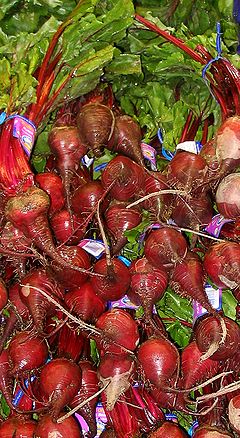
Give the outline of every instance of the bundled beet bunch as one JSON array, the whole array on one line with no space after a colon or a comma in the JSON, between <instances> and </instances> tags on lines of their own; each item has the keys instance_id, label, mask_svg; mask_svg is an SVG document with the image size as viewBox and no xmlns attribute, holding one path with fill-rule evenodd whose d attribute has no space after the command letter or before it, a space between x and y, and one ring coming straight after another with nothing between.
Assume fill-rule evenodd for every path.
<instances>
[{"instance_id":1,"label":"bundled beet bunch","mask_svg":"<svg viewBox=\"0 0 240 438\"><path fill-rule=\"evenodd\" d=\"M3 116L0 135L0 178L1 200L0 248L1 258L0 305L2 322L0 344L1 437L49 438L54 437L178 438L187 436L193 421L192 434L195 438L240 437L240 371L238 309L240 274L240 100L240 72L229 59L219 56L213 61L210 53L201 43L194 49L151 20L135 13L132 2L126 0L105 11L102 2L81 1L51 37L45 53L34 70L35 97L18 110L12 95ZM184 115L177 147L167 159L160 128L151 136L136 101L136 108L129 110L111 75L111 69L121 56L137 57L145 44L156 37L154 48L176 47L186 53L196 65L205 67L204 76L209 86L208 93L220 113L221 121L215 129L216 112L202 110L197 116L193 110ZM35 136L43 132L48 152L41 169L37 170L31 155ZM161 305L169 297L194 309L194 318L176 314L171 305L165 316ZM96 414L100 404L105 414L105 428L99 436ZM142 46L134 49L133 37L134 31L149 35ZM84 47L70 59L67 40L72 44L79 40ZM173 325L180 334L182 329L188 330L188 340L181 343L172 329ZM181 102L181 83L174 89L175 103ZM211 299L206 284L219 296L218 306ZM132 53L127 55L126 30L130 37ZM228 312L227 297L231 297L235 314ZM125 15L117 18L118 7L125 6ZM193 151L198 137L203 148ZM174 414L178 422L167 419L170 413ZM82 431L83 419L89 430ZM225 307L221 307L221 293Z\"/></svg>"}]
</instances>

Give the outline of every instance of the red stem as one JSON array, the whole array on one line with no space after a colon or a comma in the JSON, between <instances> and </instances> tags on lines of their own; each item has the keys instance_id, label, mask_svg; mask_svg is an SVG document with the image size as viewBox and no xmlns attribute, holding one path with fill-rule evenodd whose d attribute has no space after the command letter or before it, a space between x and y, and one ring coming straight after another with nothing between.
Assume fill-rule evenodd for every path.
<instances>
[{"instance_id":1,"label":"red stem","mask_svg":"<svg viewBox=\"0 0 240 438\"><path fill-rule=\"evenodd\" d=\"M188 115L182 132L181 137L179 142L184 142L186 139L187 134L188 130L193 118L193 114L192 110L190 110Z\"/></svg>"}]
</instances>

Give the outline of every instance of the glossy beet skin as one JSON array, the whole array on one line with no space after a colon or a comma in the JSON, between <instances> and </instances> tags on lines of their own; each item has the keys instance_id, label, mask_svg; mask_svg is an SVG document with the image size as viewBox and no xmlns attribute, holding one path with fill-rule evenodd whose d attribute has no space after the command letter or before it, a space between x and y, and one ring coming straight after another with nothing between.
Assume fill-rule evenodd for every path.
<instances>
[{"instance_id":1,"label":"glossy beet skin","mask_svg":"<svg viewBox=\"0 0 240 438\"><path fill-rule=\"evenodd\" d=\"M50 199L49 214L50 216L63 208L65 203L64 190L61 177L56 174L57 173L51 172L47 172L43 173L40 173L35 176L35 180L38 186L48 194Z\"/></svg>"},{"instance_id":2,"label":"glossy beet skin","mask_svg":"<svg viewBox=\"0 0 240 438\"><path fill-rule=\"evenodd\" d=\"M104 301L113 301L122 298L127 291L129 287L130 283L130 275L128 267L118 258L112 259L112 265L110 274L108 268L106 259L104 257L95 263L94 269L94 273L102 274L106 277L91 277L90 279L94 292Z\"/></svg>"},{"instance_id":3,"label":"glossy beet skin","mask_svg":"<svg viewBox=\"0 0 240 438\"><path fill-rule=\"evenodd\" d=\"M178 351L172 343L166 339L162 338L153 338L148 340L141 344L138 350L137 357L143 370L146 377L155 386L160 389L167 388L169 379L174 376L178 369L179 363L179 356Z\"/></svg>"},{"instance_id":4,"label":"glossy beet skin","mask_svg":"<svg viewBox=\"0 0 240 438\"><path fill-rule=\"evenodd\" d=\"M47 414L41 418L38 422L35 432L34 438L48 438L52 437L67 438L83 438L83 434L82 434L80 425L74 417L72 416L64 420L63 422L59 423L54 422L51 415ZM64 412L61 414L64 415Z\"/></svg>"},{"instance_id":5,"label":"glossy beet skin","mask_svg":"<svg viewBox=\"0 0 240 438\"><path fill-rule=\"evenodd\" d=\"M63 269L55 265L53 266L54 270L57 281L64 287L68 289L76 288L80 286L87 280L88 276L87 272L91 267L89 254L78 246L70 246L64 245L59 248L59 253L61 258L67 262L68 268ZM81 269L85 270L86 272L81 272L71 268L71 266L79 267Z\"/></svg>"},{"instance_id":6,"label":"glossy beet skin","mask_svg":"<svg viewBox=\"0 0 240 438\"><path fill-rule=\"evenodd\" d=\"M77 315L81 319L87 322L91 323L95 321L104 311L106 306L102 299L96 295L94 291L91 282L87 281L80 287L76 289L70 290L72 291L66 293L64 299L65 303L72 313Z\"/></svg>"},{"instance_id":7,"label":"glossy beet skin","mask_svg":"<svg viewBox=\"0 0 240 438\"><path fill-rule=\"evenodd\" d=\"M222 179L218 186L216 194L216 203L219 213L223 215L226 218L234 219L238 219L240 215L240 173L235 173L231 174Z\"/></svg>"},{"instance_id":8,"label":"glossy beet skin","mask_svg":"<svg viewBox=\"0 0 240 438\"><path fill-rule=\"evenodd\" d=\"M81 383L81 368L73 362L65 358L57 358L44 365L41 371L39 379L39 386L44 401L48 403L48 406L51 411L53 421L55 422L59 416L63 408L71 402L79 390Z\"/></svg>"},{"instance_id":9,"label":"glossy beet skin","mask_svg":"<svg viewBox=\"0 0 240 438\"><path fill-rule=\"evenodd\" d=\"M76 189L71 199L71 204L74 212L79 216L85 217L95 210L96 212L98 201L104 196L104 189L100 181L91 181L80 187ZM102 209L105 209L109 201L104 200L101 206Z\"/></svg>"},{"instance_id":10,"label":"glossy beet skin","mask_svg":"<svg viewBox=\"0 0 240 438\"><path fill-rule=\"evenodd\" d=\"M0 424L0 438L31 438L35 437L34 433L37 425L37 422L25 416L19 416L11 415L4 421Z\"/></svg>"},{"instance_id":11,"label":"glossy beet skin","mask_svg":"<svg viewBox=\"0 0 240 438\"><path fill-rule=\"evenodd\" d=\"M167 221L171 216L173 196L172 194L160 194L145 200L142 205L145 209L151 213L152 220L161 221ZM145 183L142 189L142 196L146 196L152 193L170 189L168 182L167 181L166 176L158 172L157 175L158 178L154 178L154 176L146 175L145 178Z\"/></svg>"},{"instance_id":12,"label":"glossy beet skin","mask_svg":"<svg viewBox=\"0 0 240 438\"><path fill-rule=\"evenodd\" d=\"M102 349L108 352L115 353L120 353L120 347L114 344L119 344L129 350L134 351L138 345L139 339L139 334L137 325L135 321L126 310L119 309L115 308L102 314L98 319L96 323L96 327L102 329L104 338L103 340ZM108 338L114 342L108 345L106 341Z\"/></svg>"},{"instance_id":13,"label":"glossy beet skin","mask_svg":"<svg viewBox=\"0 0 240 438\"><path fill-rule=\"evenodd\" d=\"M178 262L182 260L185 256L187 251L187 242L181 233L171 228L163 227L159 229L151 231L148 236L145 243L144 252L145 256L152 265L158 268L163 266L167 268L172 267Z\"/></svg>"},{"instance_id":14,"label":"glossy beet skin","mask_svg":"<svg viewBox=\"0 0 240 438\"><path fill-rule=\"evenodd\" d=\"M81 225L81 220L75 215L73 213L71 218L70 214L66 208L62 210L57 212L51 217L50 222L53 233L59 244L77 245L84 236L84 231L85 227Z\"/></svg>"},{"instance_id":15,"label":"glossy beet skin","mask_svg":"<svg viewBox=\"0 0 240 438\"><path fill-rule=\"evenodd\" d=\"M24 372L28 371L30 372L35 369L40 367L44 364L47 359L48 355L48 348L46 343L44 339L38 336L34 336L31 332L27 331L16 333L12 339L8 347L9 360L11 365L11 372L14 376L19 375L21 376Z\"/></svg>"},{"instance_id":16,"label":"glossy beet skin","mask_svg":"<svg viewBox=\"0 0 240 438\"><path fill-rule=\"evenodd\" d=\"M115 199L119 201L128 201L139 193L144 186L144 182L145 178L144 169L128 158L120 155L118 155L110 161L102 173L102 177L101 179L103 187L106 189L113 184L109 194Z\"/></svg>"},{"instance_id":17,"label":"glossy beet skin","mask_svg":"<svg viewBox=\"0 0 240 438\"><path fill-rule=\"evenodd\" d=\"M111 137L113 132L115 121L114 116L110 108L107 106L97 102L93 103L89 103L83 106L77 116L77 125L80 138L82 143L85 145L87 149L92 151L96 157L100 156Z\"/></svg>"}]
</instances>

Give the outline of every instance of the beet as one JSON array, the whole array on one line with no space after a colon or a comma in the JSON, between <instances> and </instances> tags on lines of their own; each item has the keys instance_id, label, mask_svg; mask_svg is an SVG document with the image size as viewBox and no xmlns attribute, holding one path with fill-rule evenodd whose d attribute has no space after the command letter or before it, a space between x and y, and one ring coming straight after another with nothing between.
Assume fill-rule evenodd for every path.
<instances>
[{"instance_id":1,"label":"beet","mask_svg":"<svg viewBox=\"0 0 240 438\"><path fill-rule=\"evenodd\" d=\"M197 428L195 432L194 433L193 438L227 438L231 437L233 438L233 435L228 432L221 429L209 426L204 426Z\"/></svg>"},{"instance_id":2,"label":"beet","mask_svg":"<svg viewBox=\"0 0 240 438\"><path fill-rule=\"evenodd\" d=\"M0 311L6 306L8 299L8 292L5 284L3 280L1 278L0 280Z\"/></svg>"},{"instance_id":3,"label":"beet","mask_svg":"<svg viewBox=\"0 0 240 438\"><path fill-rule=\"evenodd\" d=\"M228 408L228 415L229 421L233 429L239 434L240 434L240 394L236 395L230 400Z\"/></svg>"},{"instance_id":4,"label":"beet","mask_svg":"<svg viewBox=\"0 0 240 438\"><path fill-rule=\"evenodd\" d=\"M162 193L157 196L147 199L142 204L144 208L151 213L151 217L156 221L166 221L170 218L172 209L171 204L172 204L173 194L164 194ZM166 176L158 172L156 179L154 176L148 175L145 178L145 183L142 189L142 196L145 196L149 194L169 189L169 185L167 182Z\"/></svg>"},{"instance_id":5,"label":"beet","mask_svg":"<svg viewBox=\"0 0 240 438\"><path fill-rule=\"evenodd\" d=\"M96 295L93 288L91 283L87 280L80 288L74 289L67 293L64 298L65 302L69 309L81 319L89 323L93 322L104 312L105 308L105 304L101 298Z\"/></svg>"},{"instance_id":6,"label":"beet","mask_svg":"<svg viewBox=\"0 0 240 438\"><path fill-rule=\"evenodd\" d=\"M83 438L83 435L81 431L80 424L72 417L65 419L63 422L59 423L54 422L50 414L47 414L41 418L38 422L35 432L34 438L48 438L52 437L67 438Z\"/></svg>"},{"instance_id":7,"label":"beet","mask_svg":"<svg viewBox=\"0 0 240 438\"><path fill-rule=\"evenodd\" d=\"M233 173L223 178L218 186L216 194L216 204L219 212L226 218L234 219L238 219L240 215L240 175L237 173Z\"/></svg>"},{"instance_id":8,"label":"beet","mask_svg":"<svg viewBox=\"0 0 240 438\"><path fill-rule=\"evenodd\" d=\"M155 431L150 434L148 438L164 438L168 437L175 438L187 438L188 436L187 434L181 427L174 423L169 421L166 421Z\"/></svg>"},{"instance_id":9,"label":"beet","mask_svg":"<svg viewBox=\"0 0 240 438\"><path fill-rule=\"evenodd\" d=\"M32 438L36 436L34 434L37 423L37 422L25 416L21 416L11 415L5 420L0 424L0 437L3 438Z\"/></svg>"},{"instance_id":10,"label":"beet","mask_svg":"<svg viewBox=\"0 0 240 438\"><path fill-rule=\"evenodd\" d=\"M78 334L77 327L73 327L73 329L69 327L65 324L60 330L59 333L57 347L57 357L64 357L73 360L75 363L79 360L82 353L83 348L84 344L84 339L81 333Z\"/></svg>"},{"instance_id":11,"label":"beet","mask_svg":"<svg viewBox=\"0 0 240 438\"><path fill-rule=\"evenodd\" d=\"M92 212L97 208L98 201L103 197L104 193L104 189L100 181L90 181L84 185L77 188L71 199L71 204L74 212L79 216L81 215L84 218ZM108 201L105 200L102 205L102 210L107 206Z\"/></svg>"},{"instance_id":12,"label":"beet","mask_svg":"<svg viewBox=\"0 0 240 438\"><path fill-rule=\"evenodd\" d=\"M60 210L62 211L57 212L51 217L50 222L54 235L59 243L62 244L73 245L77 245L84 236L84 229L85 227L81 225L81 220L74 214L71 216L67 209Z\"/></svg>"},{"instance_id":13,"label":"beet","mask_svg":"<svg viewBox=\"0 0 240 438\"><path fill-rule=\"evenodd\" d=\"M60 176L53 172L46 172L44 173L40 173L35 176L35 180L38 186L48 194L50 199L49 214L50 216L63 208L65 203L64 190L62 180Z\"/></svg>"},{"instance_id":14,"label":"beet","mask_svg":"<svg viewBox=\"0 0 240 438\"><path fill-rule=\"evenodd\" d=\"M46 343L44 339L38 336L34 336L31 332L27 331L17 333L12 339L8 347L9 359L12 367L11 372L14 376L18 375L22 376L23 373L27 371L31 371L42 366L47 359L48 355L48 348Z\"/></svg>"},{"instance_id":15,"label":"beet","mask_svg":"<svg viewBox=\"0 0 240 438\"><path fill-rule=\"evenodd\" d=\"M89 255L83 249L78 246L67 246L65 245L60 247L58 251L61 258L65 260L69 268L63 270L60 266L54 265L53 268L57 279L65 288L70 289L78 287L82 285L86 281L88 277L87 272L91 267ZM80 268L79 271L75 270L74 266ZM70 267L73 266L73 269ZM83 272L80 271L83 270Z\"/></svg>"}]
</instances>

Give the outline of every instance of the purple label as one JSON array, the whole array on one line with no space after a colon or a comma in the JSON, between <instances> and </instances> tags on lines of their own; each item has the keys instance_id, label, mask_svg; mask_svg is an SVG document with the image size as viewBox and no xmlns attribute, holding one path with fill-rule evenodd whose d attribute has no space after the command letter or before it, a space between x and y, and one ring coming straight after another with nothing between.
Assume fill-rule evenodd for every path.
<instances>
[{"instance_id":1,"label":"purple label","mask_svg":"<svg viewBox=\"0 0 240 438\"><path fill-rule=\"evenodd\" d=\"M25 153L26 153L27 157L30 157L32 149L34 144L36 131L36 128L33 123L26 118L22 116L16 115L15 117L14 115L13 130L13 136L19 139L20 142Z\"/></svg>"},{"instance_id":2,"label":"purple label","mask_svg":"<svg viewBox=\"0 0 240 438\"><path fill-rule=\"evenodd\" d=\"M217 213L212 219L212 220L205 229L205 231L215 237L219 237L221 230L221 229L225 223L233 222L233 220L224 218L225 217Z\"/></svg>"},{"instance_id":3,"label":"purple label","mask_svg":"<svg viewBox=\"0 0 240 438\"><path fill-rule=\"evenodd\" d=\"M105 428L107 423L107 418L103 407L101 403L100 402L97 404L96 411L97 433L98 434L94 437L97 438L98 438ZM84 437L89 430L88 424L86 422L81 415L77 414L75 414L76 419L78 420L82 428L82 432L84 433Z\"/></svg>"},{"instance_id":4,"label":"purple label","mask_svg":"<svg viewBox=\"0 0 240 438\"><path fill-rule=\"evenodd\" d=\"M117 308L130 309L136 310L141 306L136 305L133 303L131 301L126 294L124 297L119 300L115 301L109 302L109 309L113 308ZM155 306L153 306L153 313L157 315L157 311Z\"/></svg>"},{"instance_id":5,"label":"purple label","mask_svg":"<svg viewBox=\"0 0 240 438\"><path fill-rule=\"evenodd\" d=\"M156 151L153 147L146 143L142 142L141 144L141 148L144 158L151 162L151 169L153 170L157 170L156 160L156 156L157 152Z\"/></svg>"},{"instance_id":6,"label":"purple label","mask_svg":"<svg viewBox=\"0 0 240 438\"><path fill-rule=\"evenodd\" d=\"M90 254L94 256L95 258L99 259L105 251L105 247L102 241L98 240L90 239L85 239L81 241L80 241L78 245L80 247Z\"/></svg>"},{"instance_id":7,"label":"purple label","mask_svg":"<svg viewBox=\"0 0 240 438\"><path fill-rule=\"evenodd\" d=\"M211 304L214 309L219 310L222 308L222 289L218 288L215 288L208 284L205 285L205 290L209 300ZM200 303L195 300L193 302L193 323L195 323L196 319L203 315L203 314L207 313L207 311Z\"/></svg>"}]
</instances>

